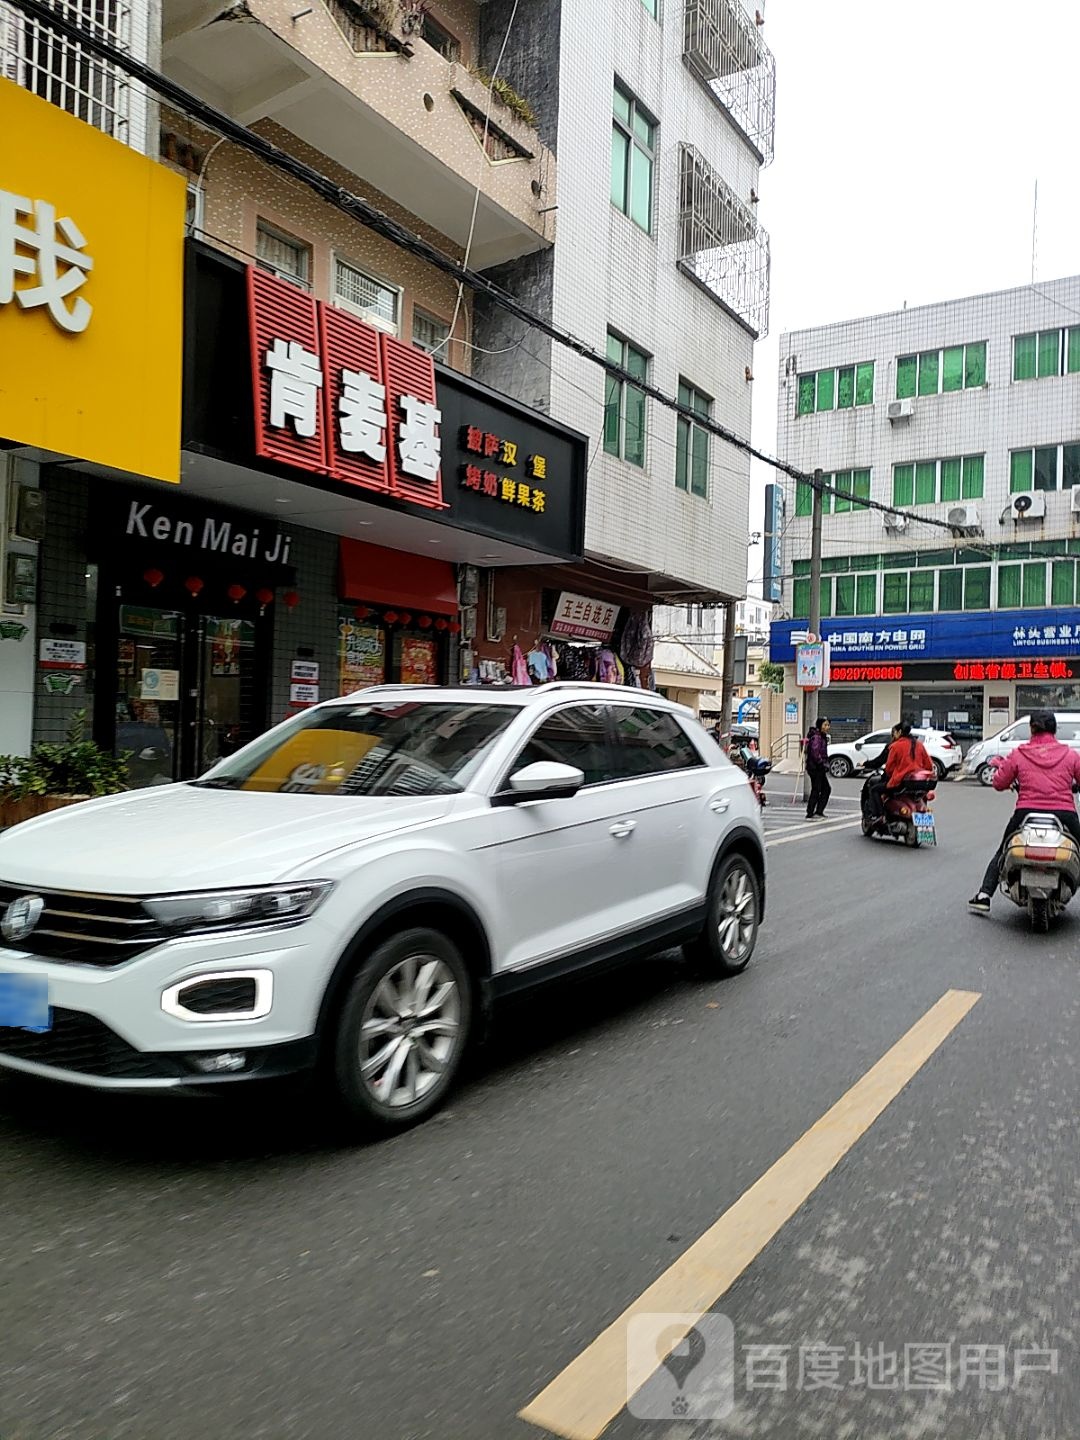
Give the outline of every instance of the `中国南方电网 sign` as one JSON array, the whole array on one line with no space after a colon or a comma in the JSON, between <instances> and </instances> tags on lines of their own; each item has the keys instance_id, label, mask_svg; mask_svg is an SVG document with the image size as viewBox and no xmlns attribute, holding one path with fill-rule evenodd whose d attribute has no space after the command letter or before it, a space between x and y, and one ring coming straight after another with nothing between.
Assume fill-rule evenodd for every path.
<instances>
[{"instance_id":1,"label":"\u4e2d\u56fd\u5357\u65b9\u7535\u7f51 sign","mask_svg":"<svg viewBox=\"0 0 1080 1440\"><path fill-rule=\"evenodd\" d=\"M186 190L183 178L10 81L0 78L0 134L11 139L0 152L0 438L171 482L179 479L184 237Z\"/></svg>"}]
</instances>

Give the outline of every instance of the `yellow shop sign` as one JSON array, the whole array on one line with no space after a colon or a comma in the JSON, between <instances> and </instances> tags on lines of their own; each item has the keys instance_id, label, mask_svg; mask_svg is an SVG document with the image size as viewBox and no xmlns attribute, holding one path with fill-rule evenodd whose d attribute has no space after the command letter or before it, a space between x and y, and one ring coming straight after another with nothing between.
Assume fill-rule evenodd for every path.
<instances>
[{"instance_id":1,"label":"yellow shop sign","mask_svg":"<svg viewBox=\"0 0 1080 1440\"><path fill-rule=\"evenodd\" d=\"M0 146L0 438L158 479L178 482L183 340L183 251L186 187L182 178L8 80L0 79L0 134L12 140Z\"/></svg>"}]
</instances>

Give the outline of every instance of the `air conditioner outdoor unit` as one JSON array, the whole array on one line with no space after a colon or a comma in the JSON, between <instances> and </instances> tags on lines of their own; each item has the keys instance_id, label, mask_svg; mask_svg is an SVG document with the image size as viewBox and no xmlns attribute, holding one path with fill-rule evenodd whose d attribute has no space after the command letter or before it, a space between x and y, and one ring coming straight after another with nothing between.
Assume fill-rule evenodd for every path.
<instances>
[{"instance_id":1,"label":"air conditioner outdoor unit","mask_svg":"<svg viewBox=\"0 0 1080 1440\"><path fill-rule=\"evenodd\" d=\"M906 398L889 402L887 412L889 421L894 423L902 419L911 418L915 412L915 403L913 398Z\"/></svg>"},{"instance_id":2,"label":"air conditioner outdoor unit","mask_svg":"<svg viewBox=\"0 0 1080 1440\"><path fill-rule=\"evenodd\" d=\"M1074 513L1080 513L1080 485L1071 489L1071 511Z\"/></svg>"},{"instance_id":3,"label":"air conditioner outdoor unit","mask_svg":"<svg viewBox=\"0 0 1080 1440\"><path fill-rule=\"evenodd\" d=\"M947 513L947 524L954 530L968 531L980 529L980 522L978 510L975 505L958 505L950 508Z\"/></svg>"},{"instance_id":4,"label":"air conditioner outdoor unit","mask_svg":"<svg viewBox=\"0 0 1080 1440\"><path fill-rule=\"evenodd\" d=\"M906 515L884 511L881 516L884 529L898 533L904 531L908 526L910 518Z\"/></svg>"},{"instance_id":5,"label":"air conditioner outdoor unit","mask_svg":"<svg viewBox=\"0 0 1080 1440\"><path fill-rule=\"evenodd\" d=\"M1045 494L1040 492L1032 492L1015 495L1012 499L1010 507L1013 520L1018 522L1044 518L1046 511L1046 501Z\"/></svg>"}]
</instances>

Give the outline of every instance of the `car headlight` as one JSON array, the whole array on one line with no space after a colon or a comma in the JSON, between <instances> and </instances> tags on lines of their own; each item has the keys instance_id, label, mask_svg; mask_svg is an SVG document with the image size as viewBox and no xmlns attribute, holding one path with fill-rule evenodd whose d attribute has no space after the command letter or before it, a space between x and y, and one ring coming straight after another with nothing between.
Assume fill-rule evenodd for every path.
<instances>
[{"instance_id":1,"label":"car headlight","mask_svg":"<svg viewBox=\"0 0 1080 1440\"><path fill-rule=\"evenodd\" d=\"M165 926L178 932L210 931L292 924L310 916L333 887L333 881L306 881L244 889L198 892L149 898L143 901L146 910Z\"/></svg>"}]
</instances>

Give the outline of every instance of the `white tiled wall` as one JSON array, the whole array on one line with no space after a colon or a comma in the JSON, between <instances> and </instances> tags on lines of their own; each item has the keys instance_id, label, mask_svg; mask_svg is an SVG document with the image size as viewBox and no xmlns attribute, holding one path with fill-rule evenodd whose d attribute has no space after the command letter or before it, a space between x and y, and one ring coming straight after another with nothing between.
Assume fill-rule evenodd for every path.
<instances>
[{"instance_id":1,"label":"white tiled wall","mask_svg":"<svg viewBox=\"0 0 1080 1440\"><path fill-rule=\"evenodd\" d=\"M609 6L563 5L559 145L559 236L555 258L554 320L603 351L609 325L652 356L650 381L673 396L682 377L714 398L713 416L742 435L749 437L752 384L744 376L753 351L751 335L677 269L680 142L692 143L745 201L758 183L758 159L682 63L682 6L670 0L657 23L639 0L617 0ZM701 588L739 596L745 592L750 462L715 437L711 440L708 500L675 489L676 415L657 403L649 401L646 469L607 456L602 447L604 375L596 366L556 347L553 355L552 412L592 437L586 545L591 554L678 578ZM659 121L653 235L646 235L610 204L611 89L616 76Z\"/></svg>"},{"instance_id":2,"label":"white tiled wall","mask_svg":"<svg viewBox=\"0 0 1080 1440\"><path fill-rule=\"evenodd\" d=\"M1080 324L1080 276L781 335L776 454L806 471L872 467L871 498L891 505L893 465L904 462L985 453L984 499L976 502L983 530L975 539L985 545L1080 537L1080 517L1072 516L1069 492L1046 493L1046 520L1015 524L1010 516L998 521L1010 500L1009 477L1011 449L1080 441L1080 374L1018 382L1012 381L1012 340L1016 334ZM886 407L895 398L897 357L977 340L987 341L986 386L914 399L914 417L889 423ZM823 519L823 555L938 549L954 544L948 532L914 524L895 537L873 512L856 512ZM872 359L876 362L874 405L796 417L798 374ZM794 482L778 474L788 499L788 522L783 549L783 568L809 555L810 519L794 516ZM949 505L915 507L930 516L943 520Z\"/></svg>"}]
</instances>

